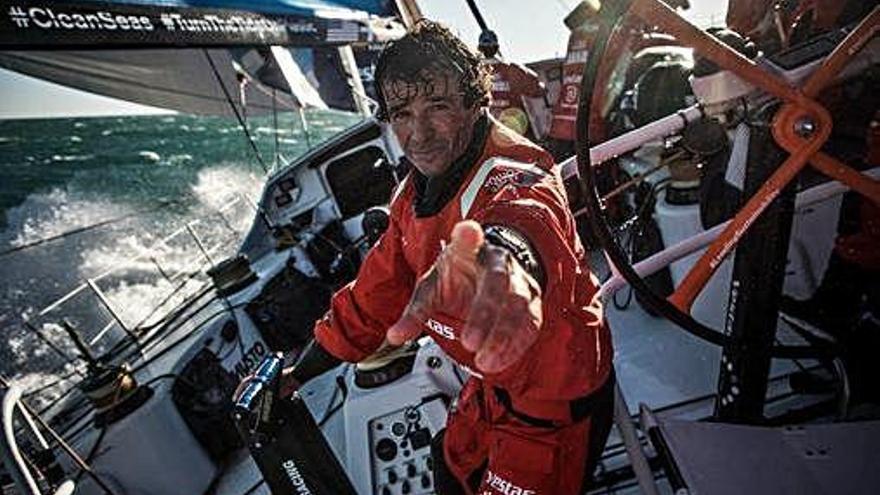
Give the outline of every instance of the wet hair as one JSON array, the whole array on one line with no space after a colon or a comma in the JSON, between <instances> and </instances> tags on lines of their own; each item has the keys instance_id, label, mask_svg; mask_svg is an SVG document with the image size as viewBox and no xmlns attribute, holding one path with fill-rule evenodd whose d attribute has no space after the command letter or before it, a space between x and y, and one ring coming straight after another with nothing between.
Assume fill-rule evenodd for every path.
<instances>
[{"instance_id":1,"label":"wet hair","mask_svg":"<svg viewBox=\"0 0 880 495\"><path fill-rule=\"evenodd\" d=\"M492 85L492 72L480 55L470 49L446 27L436 22L422 19L409 29L405 36L387 44L377 60L374 78L379 107L376 117L387 121L389 117L382 83L386 81L400 81L408 83L427 83L428 72L432 71L451 74L458 77L458 86L463 96L464 105L469 108L475 105L485 106L489 104Z\"/></svg>"}]
</instances>

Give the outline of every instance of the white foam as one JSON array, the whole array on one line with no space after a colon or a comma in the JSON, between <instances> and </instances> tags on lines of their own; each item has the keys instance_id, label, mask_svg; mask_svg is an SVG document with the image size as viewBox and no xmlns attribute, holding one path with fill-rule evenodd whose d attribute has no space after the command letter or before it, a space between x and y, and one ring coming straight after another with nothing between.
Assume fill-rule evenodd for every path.
<instances>
[{"instance_id":1,"label":"white foam","mask_svg":"<svg viewBox=\"0 0 880 495\"><path fill-rule=\"evenodd\" d=\"M92 159L96 156L92 154L72 155L63 155L55 154L51 158L52 161L59 162L86 161Z\"/></svg>"},{"instance_id":2,"label":"white foam","mask_svg":"<svg viewBox=\"0 0 880 495\"><path fill-rule=\"evenodd\" d=\"M175 285L163 279L159 279L152 283L132 283L124 281L115 286L104 291L109 302L125 323L130 326L136 325L153 313L153 309L161 303L173 290ZM175 294L169 308L183 300L180 294Z\"/></svg>"},{"instance_id":3,"label":"white foam","mask_svg":"<svg viewBox=\"0 0 880 495\"><path fill-rule=\"evenodd\" d=\"M196 184L192 186L192 191L199 202L210 210L221 210L244 195L254 197L258 195L265 181L255 174L234 166L228 165L203 169L199 172Z\"/></svg>"},{"instance_id":4,"label":"white foam","mask_svg":"<svg viewBox=\"0 0 880 495\"><path fill-rule=\"evenodd\" d=\"M9 245L18 246L61 234L69 231L128 213L128 207L108 201L89 201L71 197L65 190L57 188L48 193L31 195L22 205L8 210L9 227L7 231L10 238Z\"/></svg>"},{"instance_id":5,"label":"white foam","mask_svg":"<svg viewBox=\"0 0 880 495\"><path fill-rule=\"evenodd\" d=\"M154 162L158 162L161 158L160 154L154 151L139 151L138 154L140 157L148 161Z\"/></svg>"},{"instance_id":6,"label":"white foam","mask_svg":"<svg viewBox=\"0 0 880 495\"><path fill-rule=\"evenodd\" d=\"M27 287L31 298L30 307L40 308L72 289L84 279L115 270L114 274L98 280L97 284L127 325L139 323L160 303L166 303L151 319L159 318L193 292L204 277L187 282L185 291L173 292L205 260L187 231L165 244L156 243L185 222L212 214L244 196L257 197L262 187L263 178L239 164L221 164L201 171L191 189L196 205L179 220L168 221L158 217L134 218L120 224L93 232L64 248L61 258L52 260L35 276L39 278L43 273L59 273L59 280L17 280L14 286ZM0 237L8 239L10 245L21 245L133 212L135 207L104 199L84 199L75 191L57 188L49 192L30 195L21 206L7 210L9 225ZM221 246L212 255L216 262L234 251L239 243L226 240L232 238L228 227L215 216L206 218L192 226L208 247ZM29 368L28 357L34 358L46 353L45 347L30 334L16 331L6 335L15 363L3 368L25 371ZM70 302L74 307L65 307L44 318L32 320L52 336L60 336L61 329L48 323L59 315L79 314L85 320L92 318L84 312L98 303L89 291L85 291ZM245 230L253 216L250 206L243 202L239 206L225 211L224 216L235 229ZM28 388L53 380L53 375L31 374L26 377ZM165 160L185 162L193 159L190 154L168 155ZM166 275L183 274L178 278L169 282L159 271L151 256L156 258ZM83 321L88 328L100 328L102 323ZM52 338L66 348L66 337ZM0 316L0 324L8 328L10 322ZM21 313L21 305L17 303L9 308ZM52 360L54 356L46 354L41 361ZM95 317L108 321L106 313ZM13 315L4 308L2 315ZM6 288L14 288L11 282Z\"/></svg>"}]
</instances>

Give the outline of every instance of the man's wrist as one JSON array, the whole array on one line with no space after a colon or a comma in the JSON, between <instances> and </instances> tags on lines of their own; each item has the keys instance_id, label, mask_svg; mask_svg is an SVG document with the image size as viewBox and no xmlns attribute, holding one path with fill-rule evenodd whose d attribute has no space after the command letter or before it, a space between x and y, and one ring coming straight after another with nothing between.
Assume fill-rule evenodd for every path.
<instances>
[{"instance_id":1,"label":"man's wrist","mask_svg":"<svg viewBox=\"0 0 880 495\"><path fill-rule=\"evenodd\" d=\"M511 255L529 275L533 277L543 291L546 287L546 274L538 254L526 237L515 229L501 225L485 225L484 230L485 239L488 244L502 248L508 251Z\"/></svg>"}]
</instances>

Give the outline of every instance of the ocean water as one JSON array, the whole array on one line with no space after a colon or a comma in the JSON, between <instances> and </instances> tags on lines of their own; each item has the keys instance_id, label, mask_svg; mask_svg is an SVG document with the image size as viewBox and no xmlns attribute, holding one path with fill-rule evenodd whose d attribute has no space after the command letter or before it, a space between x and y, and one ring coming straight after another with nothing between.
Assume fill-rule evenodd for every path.
<instances>
[{"instance_id":1,"label":"ocean water","mask_svg":"<svg viewBox=\"0 0 880 495\"><path fill-rule=\"evenodd\" d=\"M72 353L72 346L59 325L67 317L89 341L97 337L113 317L87 288L57 309L41 315L39 311L91 278L124 324L132 327L156 317L150 310L167 297L191 271L205 261L188 231L181 229L187 224L210 249L214 261L233 253L255 214L250 202L258 200L265 174L235 119L182 115L0 121L0 345L0 374L19 379L28 387L57 375L61 358L34 334L35 328L65 352ZM307 151L312 146L359 121L355 115L329 111L308 112L309 132L307 140L296 114L279 114L277 129L271 117L251 118L248 126L267 167L279 166ZM99 351L125 335L116 325L93 345ZM177 230L179 234L162 242L163 238Z\"/></svg>"}]
</instances>

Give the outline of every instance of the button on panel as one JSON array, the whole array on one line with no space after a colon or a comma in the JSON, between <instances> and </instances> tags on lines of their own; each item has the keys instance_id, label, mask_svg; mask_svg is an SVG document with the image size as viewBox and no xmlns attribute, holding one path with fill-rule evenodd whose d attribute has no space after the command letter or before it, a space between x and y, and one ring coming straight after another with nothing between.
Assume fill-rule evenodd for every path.
<instances>
[{"instance_id":1,"label":"button on panel","mask_svg":"<svg viewBox=\"0 0 880 495\"><path fill-rule=\"evenodd\" d=\"M442 400L438 398L425 403L406 407L389 414L371 419L368 423L368 429L372 446L373 495L424 495L433 494L433 478L430 445L431 439L436 432L437 426L445 424L446 408Z\"/></svg>"}]
</instances>

